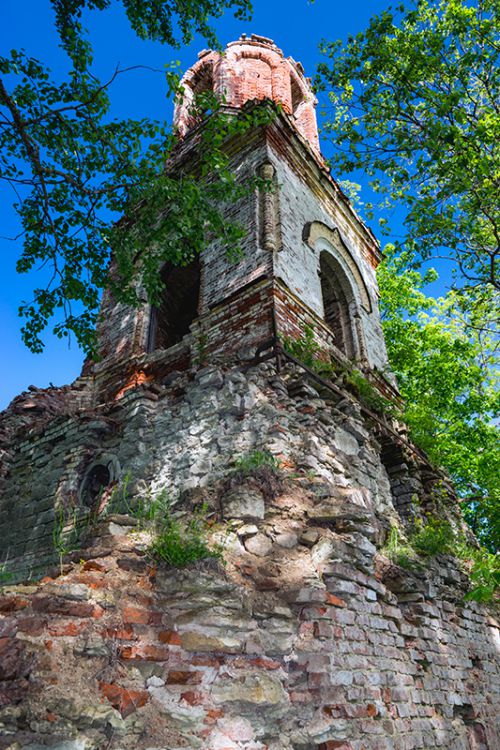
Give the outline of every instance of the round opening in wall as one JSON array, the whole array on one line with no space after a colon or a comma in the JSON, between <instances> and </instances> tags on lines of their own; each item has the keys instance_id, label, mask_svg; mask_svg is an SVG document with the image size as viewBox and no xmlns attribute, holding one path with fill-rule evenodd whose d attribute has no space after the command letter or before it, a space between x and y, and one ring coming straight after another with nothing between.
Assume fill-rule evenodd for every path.
<instances>
[{"instance_id":1,"label":"round opening in wall","mask_svg":"<svg viewBox=\"0 0 500 750\"><path fill-rule=\"evenodd\" d=\"M79 504L90 511L95 511L99 509L100 500L108 487L115 482L119 474L119 467L115 457L105 457L91 463L87 468L82 479L79 491Z\"/></svg>"},{"instance_id":2,"label":"round opening in wall","mask_svg":"<svg viewBox=\"0 0 500 750\"><path fill-rule=\"evenodd\" d=\"M84 486L82 486L81 497L82 503L89 508L94 508L105 487L107 487L110 482L110 473L108 467L101 465L94 465L87 474L84 481Z\"/></svg>"}]
</instances>

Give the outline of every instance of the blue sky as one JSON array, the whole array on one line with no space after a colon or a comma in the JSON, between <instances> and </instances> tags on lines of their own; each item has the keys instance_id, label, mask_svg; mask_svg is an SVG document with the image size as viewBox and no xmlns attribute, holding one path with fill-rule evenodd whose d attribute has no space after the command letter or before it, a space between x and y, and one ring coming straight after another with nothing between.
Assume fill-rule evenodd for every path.
<instances>
[{"instance_id":1,"label":"blue sky","mask_svg":"<svg viewBox=\"0 0 500 750\"><path fill-rule=\"evenodd\" d=\"M365 28L370 17L388 7L390 0L352 0L346 3L335 0L316 0L312 3L307 0L254 0L254 13L252 22L239 22L228 13L213 23L222 44L240 37L241 33L255 33L272 38L285 53L302 62L307 75L313 75L320 58L318 44L321 38L333 39L344 38ZM0 278L0 359L3 363L0 393L0 409L5 407L13 397L32 384L43 388L51 383L58 385L70 382L79 374L84 356L75 344L45 334L46 347L43 354L34 355L27 350L20 338L21 322L17 314L18 306L41 281L35 274L20 276L15 272L15 264L20 252L20 243L0 239L0 251L2 255L2 272ZM199 36L189 46L176 50L161 44L141 41L132 33L120 3L114 3L109 11L88 13L85 19L94 49L96 74L106 81L119 63L121 67L143 65L163 71L165 64L178 60L183 71L195 61L198 51L208 46ZM22 47L30 54L46 63L56 75L64 75L67 64L54 31L52 9L48 0L23 0L23 3L5 3L0 28L0 54L7 53L10 49ZM171 120L172 107L166 96L164 73L140 70L118 77L111 91L112 115L118 117L149 117ZM13 196L4 186L0 186L0 236L5 237L15 236L18 230L18 221L12 207Z\"/></svg>"}]
</instances>

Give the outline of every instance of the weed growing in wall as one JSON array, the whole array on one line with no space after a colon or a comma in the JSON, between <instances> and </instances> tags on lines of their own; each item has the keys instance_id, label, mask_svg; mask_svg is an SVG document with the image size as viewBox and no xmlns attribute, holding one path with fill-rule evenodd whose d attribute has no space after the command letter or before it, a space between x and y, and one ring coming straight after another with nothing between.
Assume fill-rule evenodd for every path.
<instances>
[{"instance_id":1,"label":"weed growing in wall","mask_svg":"<svg viewBox=\"0 0 500 750\"><path fill-rule=\"evenodd\" d=\"M174 567L184 567L194 562L210 558L218 559L222 558L222 549L217 546L210 546L207 539L209 527L206 517L208 508L206 504L202 504L199 509L192 512L189 519L183 520L175 517L168 506L167 512L162 514L161 518L157 521L154 540L149 548L149 552L155 560L164 562Z\"/></svg>"},{"instance_id":2,"label":"weed growing in wall","mask_svg":"<svg viewBox=\"0 0 500 750\"><path fill-rule=\"evenodd\" d=\"M416 552L409 541L405 539L401 531L397 525L393 524L390 529L386 544L380 551L383 554L396 564L406 569L412 570L418 563L418 557Z\"/></svg>"},{"instance_id":3,"label":"weed growing in wall","mask_svg":"<svg viewBox=\"0 0 500 750\"><path fill-rule=\"evenodd\" d=\"M125 513L136 520L138 530L149 531L153 537L147 551L154 560L161 561L175 567L184 567L196 561L211 558L221 558L220 548L209 545L207 538L209 527L206 519L208 508L205 503L191 513L189 518L185 520L174 514L171 501L165 489L156 495L149 495L132 498L129 491L131 477L127 474L113 494L106 509L107 515L117 512Z\"/></svg>"},{"instance_id":4,"label":"weed growing in wall","mask_svg":"<svg viewBox=\"0 0 500 750\"><path fill-rule=\"evenodd\" d=\"M321 348L315 339L313 326L305 325L302 332L302 335L296 338L284 337L282 341L284 347L286 351L312 369L318 365L318 355L321 350Z\"/></svg>"},{"instance_id":5,"label":"weed growing in wall","mask_svg":"<svg viewBox=\"0 0 500 750\"><path fill-rule=\"evenodd\" d=\"M170 511L171 502L166 491L163 491L154 496L148 493L144 497L139 495L134 497L131 493L130 486L132 479L131 475L127 473L115 488L101 516L105 518L110 515L115 514L125 514L135 519L139 530L158 525L163 517L167 515Z\"/></svg>"},{"instance_id":6,"label":"weed growing in wall","mask_svg":"<svg viewBox=\"0 0 500 750\"><path fill-rule=\"evenodd\" d=\"M56 510L52 535L53 547L58 556L61 574L63 571L63 560L66 555L78 548L79 544L79 535L77 525L78 518L77 509L66 510L63 506L59 506Z\"/></svg>"},{"instance_id":7,"label":"weed growing in wall","mask_svg":"<svg viewBox=\"0 0 500 750\"><path fill-rule=\"evenodd\" d=\"M249 475L262 467L265 467L276 472L280 470L280 463L270 451L263 449L265 450L255 450L236 459L234 463L235 471L239 472L245 475Z\"/></svg>"},{"instance_id":8,"label":"weed growing in wall","mask_svg":"<svg viewBox=\"0 0 500 750\"><path fill-rule=\"evenodd\" d=\"M0 563L0 588L5 585L9 584L13 578L13 573L7 570L7 565L5 560L4 562Z\"/></svg>"},{"instance_id":9,"label":"weed growing in wall","mask_svg":"<svg viewBox=\"0 0 500 750\"><path fill-rule=\"evenodd\" d=\"M132 478L130 473L126 473L116 485L113 489L106 504L101 513L101 518L105 518L111 514L122 513L133 515L131 505L131 500L129 488Z\"/></svg>"},{"instance_id":10,"label":"weed growing in wall","mask_svg":"<svg viewBox=\"0 0 500 750\"><path fill-rule=\"evenodd\" d=\"M279 495L283 488L283 475L280 462L268 449L257 449L237 458L234 462L232 471L227 475L225 490L229 490L238 486L243 482L252 485L263 494L266 499L270 500Z\"/></svg>"},{"instance_id":11,"label":"weed growing in wall","mask_svg":"<svg viewBox=\"0 0 500 750\"><path fill-rule=\"evenodd\" d=\"M322 349L315 339L313 327L305 325L301 336L297 338L284 337L282 342L285 350L295 358L321 376L327 379L333 379L342 376L345 383L360 399L366 406L376 412L400 418L401 416L391 401L384 397L380 393L360 371L355 368L325 360L318 356Z\"/></svg>"},{"instance_id":12,"label":"weed growing in wall","mask_svg":"<svg viewBox=\"0 0 500 750\"><path fill-rule=\"evenodd\" d=\"M376 412L399 418L402 416L395 407L387 398L383 397L367 378L358 370L354 369L345 372L345 381L356 393L365 404L367 406Z\"/></svg>"},{"instance_id":13,"label":"weed growing in wall","mask_svg":"<svg viewBox=\"0 0 500 750\"><path fill-rule=\"evenodd\" d=\"M421 566L426 557L433 557L438 554L452 555L459 559L469 576L471 588L465 597L466 600L474 600L480 602L493 602L500 585L500 558L498 554L490 553L483 548L474 548L467 544L462 533L454 530L452 525L447 519L439 519L429 514L423 519L416 519L405 538L399 528L395 525L391 526L386 545L380 551L394 562L404 568L411 569Z\"/></svg>"},{"instance_id":14,"label":"weed growing in wall","mask_svg":"<svg viewBox=\"0 0 500 750\"><path fill-rule=\"evenodd\" d=\"M417 553L424 556L434 556L438 554L455 554L456 540L457 536L448 520L444 519L440 519L428 514L423 521L421 518L416 518L413 525L411 535L411 544Z\"/></svg>"},{"instance_id":15,"label":"weed growing in wall","mask_svg":"<svg viewBox=\"0 0 500 750\"><path fill-rule=\"evenodd\" d=\"M204 364L207 362L208 350L208 337L206 333L200 332L196 340L195 345L195 349L196 353L194 359L194 363L199 366Z\"/></svg>"}]
</instances>

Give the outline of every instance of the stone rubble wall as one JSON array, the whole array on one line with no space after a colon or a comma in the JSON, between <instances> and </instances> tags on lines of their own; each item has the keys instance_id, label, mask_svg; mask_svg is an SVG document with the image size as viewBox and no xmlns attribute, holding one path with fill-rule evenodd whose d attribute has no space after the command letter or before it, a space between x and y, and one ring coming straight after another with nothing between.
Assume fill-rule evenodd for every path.
<instances>
[{"instance_id":1,"label":"stone rubble wall","mask_svg":"<svg viewBox=\"0 0 500 750\"><path fill-rule=\"evenodd\" d=\"M222 476L228 469L235 456L264 448L292 462L300 469L315 472L339 488L358 488L366 502L382 515L393 512L388 477L380 459L380 448L356 413L346 414L321 399L315 391L299 385L295 394L292 384L277 376L273 364L268 363L244 372L239 368L203 368L169 374L163 383L155 381L132 387L120 398L102 407L59 416L40 431L20 435L11 445L12 457L0 500L0 521L5 532L0 541L0 560L20 578L44 569L53 555L53 537L56 509L63 507L69 514L78 504L78 491L88 465L112 457L122 478L127 474L137 487L149 487L153 493L166 489L174 500L182 490L206 484L213 475Z\"/></svg>"},{"instance_id":2,"label":"stone rubble wall","mask_svg":"<svg viewBox=\"0 0 500 750\"><path fill-rule=\"evenodd\" d=\"M181 750L494 750L498 745L498 627L488 610L464 599L467 581L450 558L441 557L418 573L405 572L377 553L397 512L398 492L403 504L410 488L425 503L425 472L398 449L389 462L387 450L349 393L333 395L311 382L301 369L288 365L279 374L272 361L248 369L212 366L178 373L131 388L108 406L59 417L39 432L32 428L16 447L2 500L2 560L9 552L9 569L19 578L50 572L40 583L7 584L0 599L0 750L39 750L48 745L58 750ZM131 496L154 499L162 490L186 513L205 499L215 520L212 542L224 546L225 567L211 561L180 570L154 564L144 552L146 542L130 518L114 515L81 533L81 545L58 568L53 543L55 505L78 505L80 484L89 464L112 461ZM280 459L285 477L278 488L251 477L232 480L235 458L264 448Z\"/></svg>"},{"instance_id":3,"label":"stone rubble wall","mask_svg":"<svg viewBox=\"0 0 500 750\"><path fill-rule=\"evenodd\" d=\"M144 554L144 536L127 516L113 516L101 523L70 563L35 585L6 586L0 596L0 750L152 750L494 750L500 744L499 703L498 624L483 606L463 602L464 578L449 558L441 558L416 576L396 567L378 554L371 539L378 522L372 510L360 505L361 493L346 493L317 477L292 474L273 495L266 494L251 477L232 487L215 483L205 492L218 498L225 525L214 527L212 540L223 544L225 564L207 561L180 570L156 564Z\"/></svg>"},{"instance_id":4,"label":"stone rubble wall","mask_svg":"<svg viewBox=\"0 0 500 750\"><path fill-rule=\"evenodd\" d=\"M62 460L52 448L66 432L66 425L71 425L79 420L79 415L91 406L93 401L92 383L85 377L80 377L70 386L54 387L43 389L32 386L14 399L6 410L0 414L0 565L12 563L15 557L20 578L24 577L31 569L30 553L31 540L41 538L45 541L52 536L55 481L61 474ZM70 440L75 438L75 430L70 426L64 455L70 460ZM75 444L77 451L81 449L81 441L77 439ZM38 546L36 540L33 548L36 554Z\"/></svg>"}]
</instances>

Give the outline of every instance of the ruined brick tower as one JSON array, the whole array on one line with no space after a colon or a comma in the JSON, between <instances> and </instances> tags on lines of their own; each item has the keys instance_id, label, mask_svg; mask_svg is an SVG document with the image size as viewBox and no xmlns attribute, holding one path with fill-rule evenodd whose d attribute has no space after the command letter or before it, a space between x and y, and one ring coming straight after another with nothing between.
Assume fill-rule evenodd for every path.
<instances>
[{"instance_id":1,"label":"ruined brick tower","mask_svg":"<svg viewBox=\"0 0 500 750\"><path fill-rule=\"evenodd\" d=\"M133 750L493 750L499 745L498 624L485 607L463 599L468 579L452 557L439 556L408 572L383 554L390 526L402 528L409 516L443 510L460 526L453 488L408 439L403 427L380 409L380 396L396 402L399 397L387 361L379 317L375 270L380 258L379 245L327 171L320 153L313 95L301 67L266 38L253 35L229 44L224 53L204 51L182 79L186 95L174 114L180 142L170 168L186 165L196 152L199 127L190 107L195 94L208 91L224 96L227 112L261 106L264 99L281 106L269 123L228 144L232 167L243 181L262 175L275 189L250 193L222 211L246 228L242 258L234 264L214 241L189 266L162 268L165 287L160 305L129 309L104 294L99 335L101 358L70 386L21 393L0 417L0 588L0 640L0 749ZM203 560L181 569L151 559L149 538L133 511L140 499L146 504L167 493L182 524L201 506L211 520L210 543L222 546L224 564Z\"/></svg>"},{"instance_id":2,"label":"ruined brick tower","mask_svg":"<svg viewBox=\"0 0 500 750\"><path fill-rule=\"evenodd\" d=\"M375 269L381 257L377 241L357 215L325 167L319 151L314 96L300 64L287 57L270 40L253 35L229 44L224 53L204 51L182 79L184 96L173 117L182 141L177 160L182 162L196 145L197 122L192 119L192 102L194 95L208 90L225 99L228 112L266 99L280 105L282 111L269 126L255 130L244 142L232 144L232 166L242 181L259 174L275 185L274 190L258 192L227 208L227 218L247 228L242 262L232 264L218 243L214 243L186 268L164 268L165 291L161 307L152 310L147 306L136 316L106 300L101 337L105 359L99 369L109 374L113 361L128 362L149 352L180 369L192 363L202 339L205 354L252 358L257 348L262 352L274 338L302 336L305 326L313 327L319 345L341 362L355 362L382 383L381 373L387 370L387 360L378 312Z\"/></svg>"}]
</instances>

